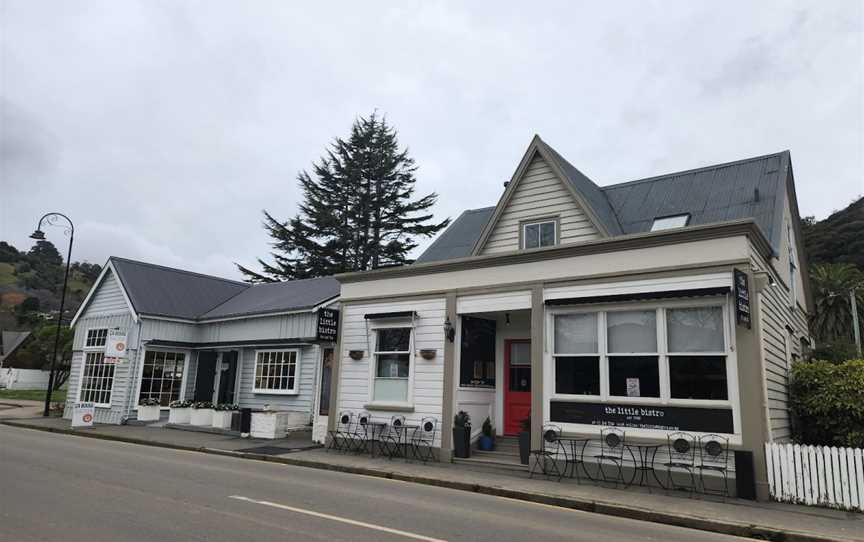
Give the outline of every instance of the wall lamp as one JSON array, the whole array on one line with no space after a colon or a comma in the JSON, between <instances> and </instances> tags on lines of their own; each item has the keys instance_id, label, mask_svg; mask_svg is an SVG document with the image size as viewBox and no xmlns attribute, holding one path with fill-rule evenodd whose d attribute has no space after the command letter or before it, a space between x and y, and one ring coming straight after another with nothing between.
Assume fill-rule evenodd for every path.
<instances>
[{"instance_id":1,"label":"wall lamp","mask_svg":"<svg viewBox=\"0 0 864 542\"><path fill-rule=\"evenodd\" d=\"M444 332L445 336L450 343L454 342L455 338L455 329L452 324L448 316L444 323Z\"/></svg>"}]
</instances>

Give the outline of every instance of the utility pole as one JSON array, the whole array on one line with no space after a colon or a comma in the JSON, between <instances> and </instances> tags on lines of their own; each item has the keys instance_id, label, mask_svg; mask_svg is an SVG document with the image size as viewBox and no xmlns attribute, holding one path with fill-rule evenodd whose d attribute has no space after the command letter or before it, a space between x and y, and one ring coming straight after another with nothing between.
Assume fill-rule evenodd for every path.
<instances>
[{"instance_id":1,"label":"utility pole","mask_svg":"<svg viewBox=\"0 0 864 542\"><path fill-rule=\"evenodd\" d=\"M856 288L853 287L850 291L850 298L854 331L854 335L856 347L857 355L859 359L862 358L862 349L860 328L857 305L856 292Z\"/></svg>"}]
</instances>

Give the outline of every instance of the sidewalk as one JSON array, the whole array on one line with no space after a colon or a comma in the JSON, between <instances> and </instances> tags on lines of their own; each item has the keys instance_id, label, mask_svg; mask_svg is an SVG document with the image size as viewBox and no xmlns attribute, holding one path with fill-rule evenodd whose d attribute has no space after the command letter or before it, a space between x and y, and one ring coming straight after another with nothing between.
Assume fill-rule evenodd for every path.
<instances>
[{"instance_id":1,"label":"sidewalk","mask_svg":"<svg viewBox=\"0 0 864 542\"><path fill-rule=\"evenodd\" d=\"M501 472L470 466L439 463L424 464L326 451L320 448L309 449L308 435L273 441L241 438L144 426L97 426L93 428L70 430L68 421L52 417L24 420L8 420L1 422L11 425L62 433L217 454L374 476L474 492L708 531L769 540L799 541L864 540L864 515L824 509L774 503L759 503L741 500L697 499L635 490L617 490L566 480L559 483L541 478L529 479L525 473Z\"/></svg>"},{"instance_id":2,"label":"sidewalk","mask_svg":"<svg viewBox=\"0 0 864 542\"><path fill-rule=\"evenodd\" d=\"M44 407L44 403L40 401L25 400L17 399L0 399L0 419L21 419L37 417L41 415Z\"/></svg>"}]
</instances>

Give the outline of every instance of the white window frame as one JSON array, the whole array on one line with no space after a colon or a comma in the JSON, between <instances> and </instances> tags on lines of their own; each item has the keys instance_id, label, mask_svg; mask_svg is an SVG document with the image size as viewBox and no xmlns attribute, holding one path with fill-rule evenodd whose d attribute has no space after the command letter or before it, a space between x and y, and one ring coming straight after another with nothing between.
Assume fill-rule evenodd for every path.
<instances>
[{"instance_id":1,"label":"white window frame","mask_svg":"<svg viewBox=\"0 0 864 542\"><path fill-rule=\"evenodd\" d=\"M553 218L545 219L521 223L521 238L522 244L521 249L526 250L533 250L550 246L554 246L558 245L558 220ZM540 229L541 225L551 223L553 227L553 241L552 245L546 245L544 246L540 245L541 234L540 233ZM538 247L527 248L527 227L538 225Z\"/></svg>"},{"instance_id":2,"label":"white window frame","mask_svg":"<svg viewBox=\"0 0 864 542\"><path fill-rule=\"evenodd\" d=\"M637 302L622 304L601 304L573 307L547 308L544 353L544 421L550 422L550 401L653 405L712 408L728 408L732 410L733 432L729 434L732 444L741 444L741 427L737 361L730 297L721 298L689 299ZM686 355L725 355L728 400L691 399L675 399L670 397L668 336L666 322L666 309L712 307L722 307L724 343L725 352L687 352ZM657 310L657 341L660 384L660 398L610 396L609 391L609 382L606 313L610 312L648 310ZM597 313L599 361L600 365L600 396L560 394L555 392L554 333L554 315L576 313ZM600 426L555 422L568 432L599 434ZM641 438L656 438L660 435L665 436L668 431L648 429L626 428L627 432ZM697 436L703 433L689 431Z\"/></svg>"},{"instance_id":3,"label":"white window frame","mask_svg":"<svg viewBox=\"0 0 864 542\"><path fill-rule=\"evenodd\" d=\"M369 328L368 344L374 345L370 354L368 396L368 403L370 407L399 407L414 408L414 386L416 358L414 354L416 328L415 328L411 319L400 318L388 321L383 320L372 323ZM379 353L391 354L396 353L407 353L409 357L409 368L406 401L384 401L375 399L375 386ZM384 352L378 351L378 331L382 329L409 329L409 347L407 352L403 351Z\"/></svg>"},{"instance_id":4,"label":"white window frame","mask_svg":"<svg viewBox=\"0 0 864 542\"><path fill-rule=\"evenodd\" d=\"M252 376L252 393L258 395L298 395L300 390L301 361L301 349L297 348L281 348L277 349L261 349L255 350L255 353ZM257 367L259 362L259 354L266 353L275 353L278 352L293 352L295 355L295 370L294 385L292 389L277 390L266 388L258 388L256 384ZM239 394L239 390L235 393Z\"/></svg>"},{"instance_id":5,"label":"white window frame","mask_svg":"<svg viewBox=\"0 0 864 542\"><path fill-rule=\"evenodd\" d=\"M657 217L653 219L650 231L654 232L686 227L689 223L691 216L689 213L684 213L680 214ZM679 222L683 218L683 224Z\"/></svg>"},{"instance_id":6,"label":"white window frame","mask_svg":"<svg viewBox=\"0 0 864 542\"><path fill-rule=\"evenodd\" d=\"M143 370L147 351L159 351L181 353L185 355L179 400L186 400L186 389L188 381L188 376L189 366L192 359L192 350L186 349L145 347L141 349L139 366L137 376L137 383L134 398L135 404L133 409L137 411L139 406L141 386L143 379ZM171 407L161 407L161 410L167 410Z\"/></svg>"},{"instance_id":7,"label":"white window frame","mask_svg":"<svg viewBox=\"0 0 864 542\"><path fill-rule=\"evenodd\" d=\"M117 363L111 364L104 363L105 356L104 356L108 332L111 328L99 326L101 327L86 328L83 338L81 370L78 380L78 389L77 398L79 403L82 402L83 386L87 364L88 354L94 354L98 353L102 354L102 365L113 365L113 373L111 379L111 386L109 392L109 403L93 403L96 408L111 408L111 401L114 397L114 390L116 379ZM87 346L88 338L91 331L101 331L105 330L105 341L101 345L93 346Z\"/></svg>"}]
</instances>

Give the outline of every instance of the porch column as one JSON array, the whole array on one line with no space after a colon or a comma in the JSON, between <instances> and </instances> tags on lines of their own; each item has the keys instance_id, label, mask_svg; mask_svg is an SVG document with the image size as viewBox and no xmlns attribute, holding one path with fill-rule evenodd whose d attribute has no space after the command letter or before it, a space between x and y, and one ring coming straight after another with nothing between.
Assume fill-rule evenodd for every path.
<instances>
[{"instance_id":1,"label":"porch column","mask_svg":"<svg viewBox=\"0 0 864 542\"><path fill-rule=\"evenodd\" d=\"M543 383L544 373L543 369L544 363L544 320L545 310L543 298L543 285L532 286L531 327L531 422L532 426L531 439L531 449L540 449L541 431L543 420Z\"/></svg>"},{"instance_id":2,"label":"porch column","mask_svg":"<svg viewBox=\"0 0 864 542\"><path fill-rule=\"evenodd\" d=\"M452 460L452 431L455 385L455 356L456 344L461 338L457 336L452 343L444 337L444 365L441 432L441 442L440 461L448 461ZM449 293L446 297L446 316L456 328L458 320L456 297L456 293Z\"/></svg>"}]
</instances>

